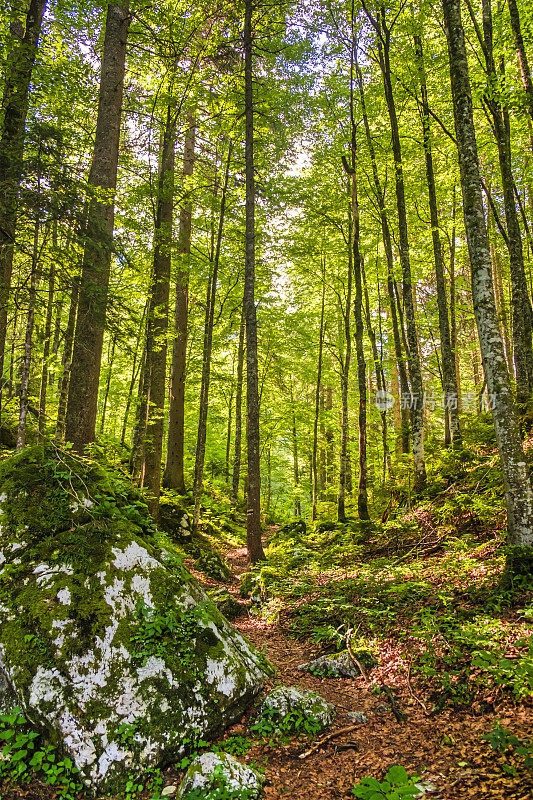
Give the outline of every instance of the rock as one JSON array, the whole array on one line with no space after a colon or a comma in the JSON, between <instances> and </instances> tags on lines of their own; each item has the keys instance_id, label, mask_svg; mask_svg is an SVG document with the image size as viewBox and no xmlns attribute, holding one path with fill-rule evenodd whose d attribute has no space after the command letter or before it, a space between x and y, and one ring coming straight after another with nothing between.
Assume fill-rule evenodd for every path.
<instances>
[{"instance_id":1,"label":"rock","mask_svg":"<svg viewBox=\"0 0 533 800\"><path fill-rule=\"evenodd\" d=\"M320 657L310 662L299 665L298 670L328 677L342 677L357 678L361 674L359 669L350 656L347 650L339 653ZM352 648L353 653L364 669L371 669L376 663L375 658L369 650L363 648L355 649Z\"/></svg>"},{"instance_id":2,"label":"rock","mask_svg":"<svg viewBox=\"0 0 533 800\"><path fill-rule=\"evenodd\" d=\"M132 509L132 498L123 506L123 491L116 478L93 463L50 447L35 446L26 449L0 464L0 520L2 528L0 555L0 672L4 672L25 715L71 758L88 787L111 793L119 792L128 778L187 751L187 742L219 733L242 716L244 710L259 691L270 668L265 659L227 621L188 572L143 516L147 512L141 501ZM143 536L143 525L152 532ZM139 526L130 520L139 517Z\"/></svg>"},{"instance_id":3,"label":"rock","mask_svg":"<svg viewBox=\"0 0 533 800\"><path fill-rule=\"evenodd\" d=\"M161 792L161 797L166 797L174 795L176 793L177 787L174 785L166 785Z\"/></svg>"},{"instance_id":4,"label":"rock","mask_svg":"<svg viewBox=\"0 0 533 800\"><path fill-rule=\"evenodd\" d=\"M303 690L293 686L280 686L271 691L262 703L261 713L277 712L281 721L292 711L299 712L308 719L317 721L324 728L331 724L336 715L335 707L322 698L319 694L308 690Z\"/></svg>"},{"instance_id":5,"label":"rock","mask_svg":"<svg viewBox=\"0 0 533 800\"><path fill-rule=\"evenodd\" d=\"M201 549L195 559L195 567L209 577L224 582L230 580L233 576L233 574L218 552L213 549Z\"/></svg>"},{"instance_id":6,"label":"rock","mask_svg":"<svg viewBox=\"0 0 533 800\"><path fill-rule=\"evenodd\" d=\"M0 670L0 714L9 713L17 706L17 698L4 673Z\"/></svg>"},{"instance_id":7,"label":"rock","mask_svg":"<svg viewBox=\"0 0 533 800\"><path fill-rule=\"evenodd\" d=\"M183 780L179 787L176 799L185 798L188 793L195 789L203 790L206 796L212 790L225 787L236 794L247 790L246 798L255 798L259 796L264 778L260 774L250 767L241 763L231 755L224 753L212 753L208 752L201 755L191 763Z\"/></svg>"},{"instance_id":8,"label":"rock","mask_svg":"<svg viewBox=\"0 0 533 800\"><path fill-rule=\"evenodd\" d=\"M367 717L365 713L360 711L356 711L352 712L347 712L346 716L349 720L358 724L365 724L367 721Z\"/></svg>"},{"instance_id":9,"label":"rock","mask_svg":"<svg viewBox=\"0 0 533 800\"><path fill-rule=\"evenodd\" d=\"M258 577L255 573L251 572L246 572L241 575L241 580L239 592L241 599L247 599L256 586L258 582Z\"/></svg>"},{"instance_id":10,"label":"rock","mask_svg":"<svg viewBox=\"0 0 533 800\"><path fill-rule=\"evenodd\" d=\"M272 541L276 542L280 540L289 538L301 541L303 536L305 537L307 530L306 524L304 520L298 520L280 527L272 534Z\"/></svg>"},{"instance_id":11,"label":"rock","mask_svg":"<svg viewBox=\"0 0 533 800\"><path fill-rule=\"evenodd\" d=\"M234 620L243 613L244 608L227 589L222 587L221 587L208 591L208 595L212 601L216 604L221 613L230 620Z\"/></svg>"},{"instance_id":12,"label":"rock","mask_svg":"<svg viewBox=\"0 0 533 800\"><path fill-rule=\"evenodd\" d=\"M188 542L191 538L192 532L190 518L186 510L174 502L164 499L160 502L158 523L161 527L172 539L178 543L183 543Z\"/></svg>"}]
</instances>

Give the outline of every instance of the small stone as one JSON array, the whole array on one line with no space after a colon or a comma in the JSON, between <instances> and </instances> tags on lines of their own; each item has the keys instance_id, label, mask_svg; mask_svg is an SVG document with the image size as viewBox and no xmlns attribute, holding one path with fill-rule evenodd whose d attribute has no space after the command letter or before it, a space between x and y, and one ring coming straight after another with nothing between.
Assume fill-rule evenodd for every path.
<instances>
[{"instance_id":1,"label":"small stone","mask_svg":"<svg viewBox=\"0 0 533 800\"><path fill-rule=\"evenodd\" d=\"M322 675L326 677L340 677L357 678L361 674L359 669L346 649L338 654L322 656L310 662L299 665L298 670L317 675ZM371 669L376 663L375 659L370 651L364 648L353 651L356 657L363 667L363 669Z\"/></svg>"},{"instance_id":2,"label":"small stone","mask_svg":"<svg viewBox=\"0 0 533 800\"><path fill-rule=\"evenodd\" d=\"M366 714L360 711L355 711L353 712L348 712L346 715L348 719L354 722L359 724L363 724L367 722L367 718Z\"/></svg>"},{"instance_id":3,"label":"small stone","mask_svg":"<svg viewBox=\"0 0 533 800\"><path fill-rule=\"evenodd\" d=\"M375 711L376 713L381 714L387 713L390 709L388 705L384 703L381 703L376 706Z\"/></svg>"},{"instance_id":4,"label":"small stone","mask_svg":"<svg viewBox=\"0 0 533 800\"><path fill-rule=\"evenodd\" d=\"M166 797L175 794L177 787L174 785L168 785L163 788L161 795L162 797Z\"/></svg>"}]
</instances>

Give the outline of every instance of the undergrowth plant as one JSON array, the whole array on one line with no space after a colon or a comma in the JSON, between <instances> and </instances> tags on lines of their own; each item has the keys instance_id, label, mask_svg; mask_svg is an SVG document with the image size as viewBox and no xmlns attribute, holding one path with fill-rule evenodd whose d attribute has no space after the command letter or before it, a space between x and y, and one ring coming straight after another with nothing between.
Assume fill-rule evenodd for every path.
<instances>
[{"instance_id":1,"label":"undergrowth plant","mask_svg":"<svg viewBox=\"0 0 533 800\"><path fill-rule=\"evenodd\" d=\"M364 800L404 800L407 798L416 798L425 794L422 786L416 783L419 779L417 775L411 777L403 766L393 765L388 771L383 782L371 777L366 777L352 789L353 796Z\"/></svg>"},{"instance_id":2,"label":"undergrowth plant","mask_svg":"<svg viewBox=\"0 0 533 800\"><path fill-rule=\"evenodd\" d=\"M250 727L251 732L261 737L269 738L273 737L283 739L295 735L305 734L310 737L314 736L321 730L322 726L318 720L311 716L305 714L300 710L290 710L285 714L282 715L278 710L267 707Z\"/></svg>"}]
</instances>

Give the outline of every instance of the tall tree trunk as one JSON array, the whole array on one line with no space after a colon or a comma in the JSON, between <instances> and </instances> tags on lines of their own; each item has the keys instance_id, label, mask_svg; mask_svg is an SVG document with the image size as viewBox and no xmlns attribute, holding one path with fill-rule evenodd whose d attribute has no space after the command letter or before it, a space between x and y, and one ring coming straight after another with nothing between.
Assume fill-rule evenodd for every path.
<instances>
[{"instance_id":1,"label":"tall tree trunk","mask_svg":"<svg viewBox=\"0 0 533 800\"><path fill-rule=\"evenodd\" d=\"M466 48L461 18L460 0L443 0L444 19L448 44L451 83L463 198L463 208L472 276L472 291L475 313L496 435L504 479L507 509L508 537L508 566L511 571L530 575L533 569L533 493L522 445L519 425L514 404L502 340L499 331L492 281L492 269L484 213Z\"/></svg>"},{"instance_id":2,"label":"tall tree trunk","mask_svg":"<svg viewBox=\"0 0 533 800\"><path fill-rule=\"evenodd\" d=\"M60 443L63 441L65 433L65 422L68 391L70 376L74 335L78 305L79 287L79 278L76 274L72 280L68 320L64 335L61 376L59 380L58 391L58 407L55 437L56 442Z\"/></svg>"},{"instance_id":3,"label":"tall tree trunk","mask_svg":"<svg viewBox=\"0 0 533 800\"><path fill-rule=\"evenodd\" d=\"M380 214L380 221L383 241L387 264L387 287L390 307L394 346L401 395L406 398L409 393L409 385L403 352L394 291L394 277L392 239L385 202L385 196L378 173L376 156L370 130L363 87L362 74L356 61L356 69L360 94L362 110L367 142L371 159L374 186ZM408 453L410 436L409 423L409 411L405 403L399 403L401 418L401 441L403 453Z\"/></svg>"},{"instance_id":4,"label":"tall tree trunk","mask_svg":"<svg viewBox=\"0 0 533 800\"><path fill-rule=\"evenodd\" d=\"M259 407L258 378L257 330L256 309L254 296L255 278L255 185L254 162L254 108L253 85L253 33L252 24L253 0L245 0L244 41L245 67L245 124L246 228L244 300L243 299L246 324L247 405L247 442L248 482L247 511L247 548L249 558L252 564L264 559L261 535L260 505L261 501Z\"/></svg>"},{"instance_id":5,"label":"tall tree trunk","mask_svg":"<svg viewBox=\"0 0 533 800\"><path fill-rule=\"evenodd\" d=\"M34 234L32 254L30 282L28 310L24 346L24 351L20 384L20 407L17 434L16 449L21 450L26 445L26 425L29 401L29 386L32 356L32 341L35 319L35 308L37 289L39 250L39 242L40 220L38 215L34 226Z\"/></svg>"},{"instance_id":6,"label":"tall tree trunk","mask_svg":"<svg viewBox=\"0 0 533 800\"><path fill-rule=\"evenodd\" d=\"M485 97L485 102L491 114L497 147L503 192L511 275L514 349L517 395L517 402L523 406L531 396L533 389L533 316L525 272L520 225L514 197L514 180L512 172L510 123L508 111L500 102L498 84L501 78L497 73L493 52L493 30L491 0L482 0L483 16L483 41L488 87Z\"/></svg>"},{"instance_id":7,"label":"tall tree trunk","mask_svg":"<svg viewBox=\"0 0 533 800\"><path fill-rule=\"evenodd\" d=\"M290 393L292 424L292 443L293 465L294 491L295 498L294 501L294 514L295 518L301 518L300 485L299 464L298 451L298 442L296 416L292 379L291 376Z\"/></svg>"},{"instance_id":8,"label":"tall tree trunk","mask_svg":"<svg viewBox=\"0 0 533 800\"><path fill-rule=\"evenodd\" d=\"M140 370L138 366L139 358L139 350L144 329L144 321L147 309L146 305L137 337L133 359L131 377L129 385L128 392L121 433L121 438L120 440L123 448L125 445L129 414L136 381Z\"/></svg>"},{"instance_id":9,"label":"tall tree trunk","mask_svg":"<svg viewBox=\"0 0 533 800\"><path fill-rule=\"evenodd\" d=\"M75 450L82 452L95 438L98 392L108 292L114 222L114 199L97 199L100 191L112 196L116 188L127 37L130 21L128 0L124 0L118 5L108 5L100 80L99 100L94 149L88 183L96 192L91 200L88 215L73 353L65 427L66 440L74 445Z\"/></svg>"},{"instance_id":10,"label":"tall tree trunk","mask_svg":"<svg viewBox=\"0 0 533 800\"><path fill-rule=\"evenodd\" d=\"M241 315L237 360L237 377L236 394L235 417L235 431L234 454L232 481L231 504L234 509L237 505L240 476L241 458L242 428L242 397L245 347L244 343L245 337L245 327L244 304L243 305Z\"/></svg>"},{"instance_id":11,"label":"tall tree trunk","mask_svg":"<svg viewBox=\"0 0 533 800\"><path fill-rule=\"evenodd\" d=\"M349 374L351 359L351 327L350 323L351 317L352 289L353 262L354 194L355 174L349 182L349 193L351 200L349 210L348 267L346 298L345 307L342 311L344 323L344 336L346 347L344 361L341 368L341 386L342 402L340 459L339 480L338 501L337 506L338 520L343 523L346 519L345 504L347 463L348 415ZM352 152L352 169L355 162L354 156ZM353 97L352 99L352 121L353 119Z\"/></svg>"},{"instance_id":12,"label":"tall tree trunk","mask_svg":"<svg viewBox=\"0 0 533 800\"><path fill-rule=\"evenodd\" d=\"M117 336L114 334L111 339L109 348L108 349L108 365L106 383L100 425L100 433L103 433L105 425L110 386L114 360Z\"/></svg>"},{"instance_id":13,"label":"tall tree trunk","mask_svg":"<svg viewBox=\"0 0 533 800\"><path fill-rule=\"evenodd\" d=\"M316 520L317 516L318 488L318 467L317 462L318 440L318 429L320 413L321 384L322 376L322 364L323 350L324 328L325 294L325 259L322 257L322 293L319 336L319 347L317 371L315 398L315 406L312 453L312 474L313 478L312 482L313 486L312 499L312 521Z\"/></svg>"},{"instance_id":14,"label":"tall tree trunk","mask_svg":"<svg viewBox=\"0 0 533 800\"><path fill-rule=\"evenodd\" d=\"M390 50L391 28L387 25L384 6L379 9L379 18L369 16L378 36L378 53L391 129L395 174L396 201L398 218L400 260L402 267L402 296L407 328L408 351L407 351L411 389L409 400L412 435L413 460L415 473L413 486L415 493L422 491L426 484L426 472L424 454L424 436L423 389L417 328L416 324L409 249L409 243L401 146L397 115L392 85L390 62Z\"/></svg>"},{"instance_id":15,"label":"tall tree trunk","mask_svg":"<svg viewBox=\"0 0 533 800\"><path fill-rule=\"evenodd\" d=\"M47 391L49 380L50 354L50 348L52 332L52 324L53 308L55 288L55 263L53 260L49 268L48 284L48 293L44 335L44 340L41 375L39 405L39 433L41 437L44 435L46 420L46 411Z\"/></svg>"},{"instance_id":16,"label":"tall tree trunk","mask_svg":"<svg viewBox=\"0 0 533 800\"><path fill-rule=\"evenodd\" d=\"M508 0L508 4L512 29L520 67L522 82L526 92L529 114L533 123L533 82L522 34L520 18L516 0Z\"/></svg>"},{"instance_id":17,"label":"tall tree trunk","mask_svg":"<svg viewBox=\"0 0 533 800\"><path fill-rule=\"evenodd\" d=\"M233 144L231 140L229 142L221 201L211 281L206 302L206 314L204 340L202 376L200 398L199 416L194 479L194 526L198 525L201 500L203 488L203 477L207 432L207 419L209 404L209 390L211 367L212 344L218 273L223 233L229 175Z\"/></svg>"},{"instance_id":18,"label":"tall tree trunk","mask_svg":"<svg viewBox=\"0 0 533 800\"><path fill-rule=\"evenodd\" d=\"M184 436L186 359L188 324L188 291L192 222L192 203L189 196L186 192L180 204L180 212L178 242L178 268L177 272L174 317L174 333L171 372L171 386L168 425L166 462L163 478L163 486L182 494L186 492L184 469ZM196 121L193 112L189 111L187 115L187 129L185 134L182 175L184 186L193 174L195 157Z\"/></svg>"},{"instance_id":19,"label":"tall tree trunk","mask_svg":"<svg viewBox=\"0 0 533 800\"><path fill-rule=\"evenodd\" d=\"M462 437L459 418L457 389L455 371L452 353L442 246L439 231L439 222L434 169L431 142L430 118L422 40L420 35L414 34L414 42L417 59L421 94L421 116L423 131L423 141L431 223L431 230L435 267L440 341L445 409L446 418L449 422L452 445L455 449L462 449Z\"/></svg>"},{"instance_id":20,"label":"tall tree trunk","mask_svg":"<svg viewBox=\"0 0 533 800\"><path fill-rule=\"evenodd\" d=\"M149 489L148 507L154 516L158 515L161 484L161 467L163 447L165 398L166 392L168 311L169 305L173 217L174 203L174 182L176 122L173 110L169 104L163 135L161 158L157 197L157 209L154 236L154 248L152 282L148 319L149 323L146 353L149 378L147 425L144 446L143 485Z\"/></svg>"},{"instance_id":21,"label":"tall tree trunk","mask_svg":"<svg viewBox=\"0 0 533 800\"><path fill-rule=\"evenodd\" d=\"M25 23L25 29L22 38L12 29L13 48L10 54L2 102L3 116L0 138L0 408L8 318L8 306L10 293L16 229L19 190L22 173L26 121L29 101L29 90L47 0L30 0Z\"/></svg>"},{"instance_id":22,"label":"tall tree trunk","mask_svg":"<svg viewBox=\"0 0 533 800\"><path fill-rule=\"evenodd\" d=\"M129 469L131 474L134 479L140 479L142 474L144 441L146 433L148 399L149 383L149 375L147 361L148 321L143 332L145 333L139 378L135 418L135 422L132 433L132 444L129 462Z\"/></svg>"}]
</instances>

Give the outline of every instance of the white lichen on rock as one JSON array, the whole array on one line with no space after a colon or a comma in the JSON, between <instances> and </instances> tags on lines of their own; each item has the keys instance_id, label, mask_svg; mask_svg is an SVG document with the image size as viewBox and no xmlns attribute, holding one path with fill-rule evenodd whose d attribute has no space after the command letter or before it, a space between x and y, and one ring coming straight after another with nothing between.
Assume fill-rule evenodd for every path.
<instances>
[{"instance_id":1,"label":"white lichen on rock","mask_svg":"<svg viewBox=\"0 0 533 800\"><path fill-rule=\"evenodd\" d=\"M229 790L236 792L247 790L247 796L251 798L259 796L264 779L257 771L248 766L241 763L231 755L224 753L217 753L207 752L198 757L191 763L183 780L178 789L176 799L185 798L188 793L194 790L203 790L206 794L223 781Z\"/></svg>"},{"instance_id":2,"label":"white lichen on rock","mask_svg":"<svg viewBox=\"0 0 533 800\"><path fill-rule=\"evenodd\" d=\"M281 722L291 711L295 711L325 727L332 723L336 715L336 710L334 706L325 700L317 693L307 690L303 690L293 686L281 686L272 690L263 701L261 711L278 712Z\"/></svg>"}]
</instances>

